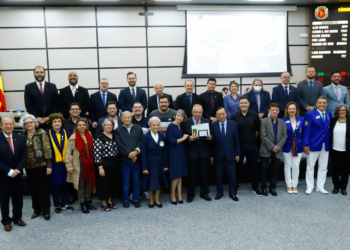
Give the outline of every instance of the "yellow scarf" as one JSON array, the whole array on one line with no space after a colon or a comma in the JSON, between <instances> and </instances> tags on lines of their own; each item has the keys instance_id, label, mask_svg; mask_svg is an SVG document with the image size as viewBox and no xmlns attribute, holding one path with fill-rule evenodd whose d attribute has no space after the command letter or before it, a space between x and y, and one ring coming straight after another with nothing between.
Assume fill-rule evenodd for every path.
<instances>
[{"instance_id":1,"label":"yellow scarf","mask_svg":"<svg viewBox=\"0 0 350 250\"><path fill-rule=\"evenodd\" d=\"M68 142L68 140L67 135L65 130L63 130L65 135L64 145L62 155L55 143L52 137L51 130L51 128L49 131L50 135L50 139L53 146L54 151L55 155L55 159L57 163L60 162L65 162L66 147ZM57 140L60 144L61 142L61 134L59 133L56 133L57 138ZM57 134L59 134L59 136L57 136Z\"/></svg>"}]
</instances>

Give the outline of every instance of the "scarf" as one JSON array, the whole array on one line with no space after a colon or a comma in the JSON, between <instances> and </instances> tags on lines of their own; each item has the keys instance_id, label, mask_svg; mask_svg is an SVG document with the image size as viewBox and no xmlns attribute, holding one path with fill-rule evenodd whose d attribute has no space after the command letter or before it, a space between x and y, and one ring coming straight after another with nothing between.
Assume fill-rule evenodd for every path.
<instances>
[{"instance_id":1,"label":"scarf","mask_svg":"<svg viewBox=\"0 0 350 250\"><path fill-rule=\"evenodd\" d=\"M86 139L87 140L89 153L87 151L86 143L77 130L75 133L76 138L75 143L76 148L80 155L83 163L83 175L84 181L90 181L90 189L91 191L95 189L95 170L93 158L93 139L89 132L86 129L85 133Z\"/></svg>"},{"instance_id":2,"label":"scarf","mask_svg":"<svg viewBox=\"0 0 350 250\"><path fill-rule=\"evenodd\" d=\"M66 132L64 129L61 129L59 133L56 133L53 128L49 130L49 133L52 146L54 150L55 161L56 163L61 162L65 162L66 146L67 146L68 140ZM61 135L58 138L57 134ZM59 139L60 137L60 142L58 141Z\"/></svg>"},{"instance_id":3,"label":"scarf","mask_svg":"<svg viewBox=\"0 0 350 250\"><path fill-rule=\"evenodd\" d=\"M300 124L300 121L296 123L296 128L293 130L292 135L292 157L298 157L298 151L297 140L297 136L298 128Z\"/></svg>"}]
</instances>

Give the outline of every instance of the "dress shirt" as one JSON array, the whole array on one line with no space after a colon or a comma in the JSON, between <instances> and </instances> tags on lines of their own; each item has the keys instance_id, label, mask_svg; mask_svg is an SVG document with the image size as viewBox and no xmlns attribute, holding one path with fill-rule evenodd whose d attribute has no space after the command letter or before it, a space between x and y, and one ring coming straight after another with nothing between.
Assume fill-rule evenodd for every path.
<instances>
[{"instance_id":1,"label":"dress shirt","mask_svg":"<svg viewBox=\"0 0 350 250\"><path fill-rule=\"evenodd\" d=\"M42 88L44 94L44 92L45 80L41 82L42 84ZM36 81L37 86L38 86L40 92L40 82Z\"/></svg>"},{"instance_id":2,"label":"dress shirt","mask_svg":"<svg viewBox=\"0 0 350 250\"><path fill-rule=\"evenodd\" d=\"M150 132L152 137L156 143L158 143L159 137L158 133L157 132L155 136L152 131Z\"/></svg>"},{"instance_id":3,"label":"dress shirt","mask_svg":"<svg viewBox=\"0 0 350 250\"><path fill-rule=\"evenodd\" d=\"M221 131L222 133L222 124L224 124L225 132L227 135L227 118L224 123L223 123L219 121L220 132Z\"/></svg>"},{"instance_id":4,"label":"dress shirt","mask_svg":"<svg viewBox=\"0 0 350 250\"><path fill-rule=\"evenodd\" d=\"M261 94L260 93L262 92L255 92L254 90L254 92L256 99L259 113L261 113Z\"/></svg>"},{"instance_id":5,"label":"dress shirt","mask_svg":"<svg viewBox=\"0 0 350 250\"><path fill-rule=\"evenodd\" d=\"M134 89L135 93L135 99L137 94L136 86L136 84L134 88L133 86L133 88L129 86L130 92L132 97L132 89Z\"/></svg>"},{"instance_id":6,"label":"dress shirt","mask_svg":"<svg viewBox=\"0 0 350 250\"><path fill-rule=\"evenodd\" d=\"M224 106L226 110L227 114L227 117L231 117L232 115L240 110L239 105L239 98L243 95L237 94L237 99L234 99L231 93L224 97Z\"/></svg>"},{"instance_id":7,"label":"dress shirt","mask_svg":"<svg viewBox=\"0 0 350 250\"><path fill-rule=\"evenodd\" d=\"M130 135L130 131L133 125L131 123L129 127L125 127L127 126L123 125L128 131Z\"/></svg>"},{"instance_id":8,"label":"dress shirt","mask_svg":"<svg viewBox=\"0 0 350 250\"><path fill-rule=\"evenodd\" d=\"M115 122L110 116L109 118L113 120L111 121L114 121L114 131L118 126L118 118L119 117L115 116L116 118ZM129 128L128 131L130 132ZM130 127L131 127L131 126L130 125Z\"/></svg>"},{"instance_id":9,"label":"dress shirt","mask_svg":"<svg viewBox=\"0 0 350 250\"><path fill-rule=\"evenodd\" d=\"M276 145L277 140L278 126L278 119L276 119L276 123L275 124L273 118L271 118L273 127L275 141L274 144Z\"/></svg>"},{"instance_id":10,"label":"dress shirt","mask_svg":"<svg viewBox=\"0 0 350 250\"><path fill-rule=\"evenodd\" d=\"M294 131L296 127L296 121L292 122L291 123L293 130Z\"/></svg>"},{"instance_id":11,"label":"dress shirt","mask_svg":"<svg viewBox=\"0 0 350 250\"><path fill-rule=\"evenodd\" d=\"M73 95L73 87L75 87L75 94L76 94L79 86L78 85L77 83L75 86L69 85L72 93Z\"/></svg>"},{"instance_id":12,"label":"dress shirt","mask_svg":"<svg viewBox=\"0 0 350 250\"><path fill-rule=\"evenodd\" d=\"M14 146L13 141L12 132L10 136L6 135L3 131L3 133L6 139L6 141L9 136L11 139L11 141L13 149L14 151ZM8 172L8 176L11 177L14 172L14 170L12 169ZM16 169L15 170L19 173L21 172Z\"/></svg>"},{"instance_id":13,"label":"dress shirt","mask_svg":"<svg viewBox=\"0 0 350 250\"><path fill-rule=\"evenodd\" d=\"M196 124L197 120L192 116L192 119L195 125L197 124L197 122ZM201 120L202 119L198 120L198 126L200 123L201 125Z\"/></svg>"},{"instance_id":14,"label":"dress shirt","mask_svg":"<svg viewBox=\"0 0 350 250\"><path fill-rule=\"evenodd\" d=\"M336 85L332 83L333 88L338 101L340 101L340 99L342 95L341 88L340 89L340 85L339 83L337 87Z\"/></svg>"},{"instance_id":15,"label":"dress shirt","mask_svg":"<svg viewBox=\"0 0 350 250\"><path fill-rule=\"evenodd\" d=\"M346 122L341 122L337 121L333 131L333 143L332 148L337 151L345 152L346 150Z\"/></svg>"},{"instance_id":16,"label":"dress shirt","mask_svg":"<svg viewBox=\"0 0 350 250\"><path fill-rule=\"evenodd\" d=\"M285 92L285 87L287 87L287 90L289 96L290 91L289 93L290 89L289 84L288 85L284 85L282 82L283 89Z\"/></svg>"},{"instance_id":17,"label":"dress shirt","mask_svg":"<svg viewBox=\"0 0 350 250\"><path fill-rule=\"evenodd\" d=\"M321 119L323 119L322 116L322 112L324 115L326 120L326 111L321 112L318 108L317 110L319 113L321 117Z\"/></svg>"},{"instance_id":18,"label":"dress shirt","mask_svg":"<svg viewBox=\"0 0 350 250\"><path fill-rule=\"evenodd\" d=\"M314 87L314 79L312 80L307 79L307 81L309 85L310 88L310 83L311 81Z\"/></svg>"},{"instance_id":19,"label":"dress shirt","mask_svg":"<svg viewBox=\"0 0 350 250\"><path fill-rule=\"evenodd\" d=\"M105 95L105 99L107 104L107 92L109 91L107 91L104 93L101 91L100 92L101 100L103 100L103 94L106 94Z\"/></svg>"}]
</instances>

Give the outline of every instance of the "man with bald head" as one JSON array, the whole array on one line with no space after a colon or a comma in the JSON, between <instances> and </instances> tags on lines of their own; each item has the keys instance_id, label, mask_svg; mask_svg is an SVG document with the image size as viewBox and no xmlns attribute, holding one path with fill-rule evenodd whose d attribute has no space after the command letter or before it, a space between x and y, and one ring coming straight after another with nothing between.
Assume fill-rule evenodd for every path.
<instances>
[{"instance_id":1,"label":"man with bald head","mask_svg":"<svg viewBox=\"0 0 350 250\"><path fill-rule=\"evenodd\" d=\"M152 111L159 109L159 97L163 95L165 95L169 97L169 103L170 101L169 108L174 109L174 105L172 96L163 92L164 90L164 84L160 82L158 82L154 85L154 89L156 93L156 94L149 97L148 102L147 116L148 118Z\"/></svg>"},{"instance_id":2,"label":"man with bald head","mask_svg":"<svg viewBox=\"0 0 350 250\"><path fill-rule=\"evenodd\" d=\"M76 72L71 71L68 76L69 85L66 87L60 90L59 97L59 109L62 113L65 119L66 119L70 116L69 112L70 106L71 103L75 102L79 103L81 110L81 117L87 117L89 109L89 94L87 89L78 85L78 76Z\"/></svg>"}]
</instances>

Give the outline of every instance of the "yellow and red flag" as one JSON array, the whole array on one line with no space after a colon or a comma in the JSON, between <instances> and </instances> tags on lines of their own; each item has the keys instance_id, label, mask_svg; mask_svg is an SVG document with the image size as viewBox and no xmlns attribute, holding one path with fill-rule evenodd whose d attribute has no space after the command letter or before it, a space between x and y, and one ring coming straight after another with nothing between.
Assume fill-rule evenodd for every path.
<instances>
[{"instance_id":1,"label":"yellow and red flag","mask_svg":"<svg viewBox=\"0 0 350 250\"><path fill-rule=\"evenodd\" d=\"M2 80L1 71L0 72L0 112L6 112L6 106L4 92Z\"/></svg>"}]
</instances>

